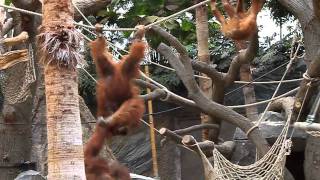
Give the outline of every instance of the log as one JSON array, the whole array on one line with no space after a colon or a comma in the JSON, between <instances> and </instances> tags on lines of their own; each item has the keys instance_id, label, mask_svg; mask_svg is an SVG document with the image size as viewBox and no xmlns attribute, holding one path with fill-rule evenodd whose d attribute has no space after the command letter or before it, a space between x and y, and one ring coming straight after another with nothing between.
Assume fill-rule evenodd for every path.
<instances>
[{"instance_id":1,"label":"log","mask_svg":"<svg viewBox=\"0 0 320 180\"><path fill-rule=\"evenodd\" d=\"M6 69L11 67L21 62L24 62L29 61L29 56L27 48L22 50L17 50L8 52L4 54L0 54L0 70Z\"/></svg>"},{"instance_id":2,"label":"log","mask_svg":"<svg viewBox=\"0 0 320 180\"><path fill-rule=\"evenodd\" d=\"M17 44L23 43L27 41L29 37L27 32L24 31L22 32L17 36L10 38L6 38L1 42L6 46L13 46Z\"/></svg>"},{"instance_id":3,"label":"log","mask_svg":"<svg viewBox=\"0 0 320 180\"><path fill-rule=\"evenodd\" d=\"M298 129L301 129L307 131L320 131L320 124L318 123L310 123L312 124L305 122L296 122L295 124L294 122L294 127Z\"/></svg>"}]
</instances>

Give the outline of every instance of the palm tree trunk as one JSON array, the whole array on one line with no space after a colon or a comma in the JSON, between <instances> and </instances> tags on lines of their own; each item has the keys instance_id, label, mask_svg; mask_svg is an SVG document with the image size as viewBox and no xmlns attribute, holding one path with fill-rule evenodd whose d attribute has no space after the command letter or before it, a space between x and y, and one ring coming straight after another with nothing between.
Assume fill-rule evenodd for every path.
<instances>
[{"instance_id":1,"label":"palm tree trunk","mask_svg":"<svg viewBox=\"0 0 320 180\"><path fill-rule=\"evenodd\" d=\"M85 173L83 153L82 131L80 118L77 77L77 72L75 66L79 58L77 48L79 41L78 37L73 25L73 9L71 0L45 0L43 6L43 19L38 40L39 49L42 50L41 55L45 68L45 88L47 107L48 155L48 179L85 179Z\"/></svg>"}]
</instances>

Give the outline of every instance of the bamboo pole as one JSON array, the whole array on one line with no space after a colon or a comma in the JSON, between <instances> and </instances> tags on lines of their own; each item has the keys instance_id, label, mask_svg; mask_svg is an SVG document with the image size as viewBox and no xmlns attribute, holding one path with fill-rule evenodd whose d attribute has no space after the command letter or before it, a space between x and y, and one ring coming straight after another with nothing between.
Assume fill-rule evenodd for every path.
<instances>
[{"instance_id":1,"label":"bamboo pole","mask_svg":"<svg viewBox=\"0 0 320 180\"><path fill-rule=\"evenodd\" d=\"M155 137L154 126L153 113L152 100L148 100L148 108L150 129L150 138L151 144L153 168L153 174L155 177L159 177L158 170L157 154L156 147L156 142ZM145 73L148 78L149 76L149 68L147 64L145 67ZM148 95L151 91L148 87L147 89L147 93Z\"/></svg>"}]
</instances>

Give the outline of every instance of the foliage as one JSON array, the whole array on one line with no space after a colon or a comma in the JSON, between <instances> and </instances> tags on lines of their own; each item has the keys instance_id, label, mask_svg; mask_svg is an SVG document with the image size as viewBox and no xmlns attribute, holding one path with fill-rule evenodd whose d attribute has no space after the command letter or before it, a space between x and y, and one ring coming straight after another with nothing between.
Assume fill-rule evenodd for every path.
<instances>
[{"instance_id":1,"label":"foliage","mask_svg":"<svg viewBox=\"0 0 320 180\"><path fill-rule=\"evenodd\" d=\"M5 0L5 5L10 5L12 1L13 0Z\"/></svg>"},{"instance_id":2,"label":"foliage","mask_svg":"<svg viewBox=\"0 0 320 180\"><path fill-rule=\"evenodd\" d=\"M282 24L287 21L292 20L294 17L292 13L290 12L282 5L276 0L271 0L266 2L266 7L270 9L271 13L271 14L273 18L276 22L278 25Z\"/></svg>"},{"instance_id":3,"label":"foliage","mask_svg":"<svg viewBox=\"0 0 320 180\"><path fill-rule=\"evenodd\" d=\"M110 27L133 27L138 24L149 24L174 13L179 11L192 5L193 1L181 0L183 1L173 0L169 1L159 0L113 0L111 4L105 9L100 11L95 17L95 21L103 23ZM220 31L220 25L212 17L210 10L208 10L209 22L209 46L211 57L215 64L218 64L219 70L224 71L229 65L231 59L235 52L235 47L233 41L225 38ZM189 53L191 58L196 59L197 57L196 31L194 11L190 11L166 22L160 25L177 38L185 46ZM173 88L180 86L180 81L174 72L153 65L149 67L153 78L168 87ZM292 14L289 12L275 0L272 0L267 2L265 7L270 9L274 20L279 24L292 19ZM132 34L132 32L114 32L108 34L108 40L122 44L124 47L128 43L128 39ZM149 45L154 49L164 40L160 37L150 32L147 35ZM265 39L266 43L262 44L262 50L268 49L265 47L270 47L270 39ZM167 66L171 66L163 58L155 62ZM221 6L220 0L217 6Z\"/></svg>"}]
</instances>

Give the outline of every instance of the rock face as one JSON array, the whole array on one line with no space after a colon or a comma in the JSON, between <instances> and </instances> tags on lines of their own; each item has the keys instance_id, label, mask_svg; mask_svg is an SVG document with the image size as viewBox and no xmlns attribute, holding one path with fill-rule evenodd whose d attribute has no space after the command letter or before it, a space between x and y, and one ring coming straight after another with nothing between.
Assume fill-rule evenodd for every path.
<instances>
[{"instance_id":1,"label":"rock face","mask_svg":"<svg viewBox=\"0 0 320 180\"><path fill-rule=\"evenodd\" d=\"M46 178L40 175L40 173L36 171L32 170L27 170L29 171L25 171L19 174L15 179L16 180L45 180Z\"/></svg>"},{"instance_id":2,"label":"rock face","mask_svg":"<svg viewBox=\"0 0 320 180\"><path fill-rule=\"evenodd\" d=\"M144 127L141 127L137 132L125 137L115 137L112 139L110 147L111 147L114 154L121 163L125 164L129 168L132 173L147 175L149 175L149 173L152 167L151 154L150 137L148 132L148 128Z\"/></svg>"}]
</instances>

